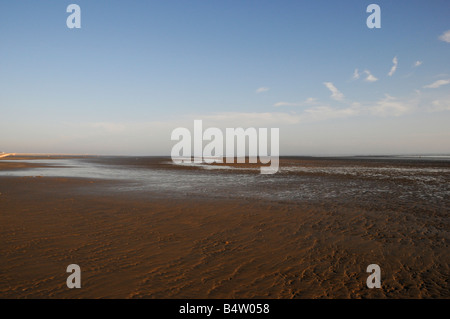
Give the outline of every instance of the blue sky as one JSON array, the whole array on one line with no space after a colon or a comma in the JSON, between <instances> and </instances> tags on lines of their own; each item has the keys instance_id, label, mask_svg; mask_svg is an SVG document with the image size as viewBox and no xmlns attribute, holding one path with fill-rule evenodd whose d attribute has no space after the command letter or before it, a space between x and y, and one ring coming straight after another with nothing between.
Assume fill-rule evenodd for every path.
<instances>
[{"instance_id":1,"label":"blue sky","mask_svg":"<svg viewBox=\"0 0 450 319\"><path fill-rule=\"evenodd\" d=\"M45 1L1 1L0 6L0 151L148 155L168 155L174 143L170 139L170 132L178 126L192 127L194 119L203 119L205 127L280 127L280 154L291 155L318 155L450 153L450 1L260 1ZM368 29L366 8L371 2L381 6L381 29ZM68 29L66 7L74 2L81 7L81 29Z\"/></svg>"}]
</instances>

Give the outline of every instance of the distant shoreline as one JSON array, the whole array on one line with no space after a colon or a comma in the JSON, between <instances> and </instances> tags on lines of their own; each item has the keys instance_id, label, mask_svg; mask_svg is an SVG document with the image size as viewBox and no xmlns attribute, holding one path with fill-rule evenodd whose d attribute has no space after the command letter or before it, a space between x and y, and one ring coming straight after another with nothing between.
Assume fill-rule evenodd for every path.
<instances>
[{"instance_id":1,"label":"distant shoreline","mask_svg":"<svg viewBox=\"0 0 450 319\"><path fill-rule=\"evenodd\" d=\"M450 163L450 155L359 155L337 156L312 156L304 155L294 156L290 155L288 156L279 156L280 160L316 160L328 162L331 161L348 161L352 162L363 161L378 163L386 162L411 162L418 163L422 162L427 163ZM0 161L33 160L72 159L83 158L90 159L88 158L96 159L94 158L128 159L132 158L137 159L157 159L159 158L171 161L171 157L167 155L153 155L149 156L135 155L104 155L82 154L55 154L33 153L5 153L0 155ZM240 164L226 163L233 166ZM210 165L221 165L219 164L207 164ZM252 164L252 166L258 165L260 164ZM248 159L247 157L246 163L248 163Z\"/></svg>"}]
</instances>

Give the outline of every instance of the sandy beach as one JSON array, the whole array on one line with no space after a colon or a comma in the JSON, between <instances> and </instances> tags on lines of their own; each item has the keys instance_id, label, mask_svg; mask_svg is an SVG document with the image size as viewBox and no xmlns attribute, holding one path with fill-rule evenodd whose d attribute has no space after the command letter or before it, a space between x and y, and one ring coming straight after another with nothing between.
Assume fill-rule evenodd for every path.
<instances>
[{"instance_id":1,"label":"sandy beach","mask_svg":"<svg viewBox=\"0 0 450 319\"><path fill-rule=\"evenodd\" d=\"M68 170L76 164L57 163L51 167L35 158L23 161L8 158L0 162L0 298L449 298L450 257L449 242L449 162L439 162L364 160L282 159L282 167L292 167L263 181L257 172L242 168L238 179L241 184L231 189L227 182L236 172L231 170L173 166L167 164L167 159L94 158L81 160L79 165L113 165L142 177L141 170L163 171L186 180L186 188L175 187L169 178L158 176L159 183L148 182L144 187L141 180L112 178L52 176L51 171ZM380 265L382 273L382 289L368 289L366 285L366 266L374 263ZM82 289L68 289L66 285L66 266L78 263L82 272ZM205 192L196 183L197 177L214 179ZM324 189L329 186L337 193L315 191L310 195L306 190ZM345 193L339 188L354 184L356 191ZM387 181L379 176L390 166ZM352 167L358 173L343 172L343 167ZM267 188L275 197L263 194ZM370 192L377 187L385 192ZM358 183L369 186L366 191ZM190 184L196 191L189 192ZM246 190L258 190L258 194Z\"/></svg>"}]
</instances>

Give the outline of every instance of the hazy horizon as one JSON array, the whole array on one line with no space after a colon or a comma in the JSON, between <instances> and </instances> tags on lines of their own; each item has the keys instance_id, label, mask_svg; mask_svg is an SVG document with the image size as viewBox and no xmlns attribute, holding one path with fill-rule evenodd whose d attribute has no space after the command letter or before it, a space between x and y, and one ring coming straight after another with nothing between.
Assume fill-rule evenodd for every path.
<instances>
[{"instance_id":1,"label":"hazy horizon","mask_svg":"<svg viewBox=\"0 0 450 319\"><path fill-rule=\"evenodd\" d=\"M403 154L300 154L296 155L290 154L280 154L280 157L347 157L432 157L436 158L441 157L450 157L450 153L425 153L421 154L413 153L406 154L407 153ZM0 156L2 155L9 154L9 156L76 156L109 157L171 157L170 154L144 155L146 154L110 154L80 153L16 153L0 152ZM193 156L190 158L194 158Z\"/></svg>"}]
</instances>

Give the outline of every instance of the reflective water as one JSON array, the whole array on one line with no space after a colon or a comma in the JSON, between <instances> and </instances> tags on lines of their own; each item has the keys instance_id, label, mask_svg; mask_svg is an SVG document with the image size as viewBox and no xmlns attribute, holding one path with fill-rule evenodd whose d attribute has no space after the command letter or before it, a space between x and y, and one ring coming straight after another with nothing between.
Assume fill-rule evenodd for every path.
<instances>
[{"instance_id":1,"label":"reflective water","mask_svg":"<svg viewBox=\"0 0 450 319\"><path fill-rule=\"evenodd\" d=\"M450 163L437 165L430 161L429 165L400 164L391 162L380 165L374 165L362 160L355 164L343 162L319 162L314 165L305 165L300 161L281 161L280 173L272 175L262 175L257 172L260 168L234 168L227 166L196 165L197 169L191 165L181 166L172 164L169 160L156 159L147 161L141 165L136 165L133 158L118 159L105 157L93 159L86 158L64 159L14 160L1 162L30 163L46 165L46 167L41 167L0 171L0 176L30 176L67 177L112 180L117 182L107 186L109 191L132 192L156 192L174 195L187 196L195 195L211 198L235 198L301 201L372 202L376 201L380 202L387 201L405 204L419 202L432 208L448 210L450 206Z\"/></svg>"}]
</instances>

